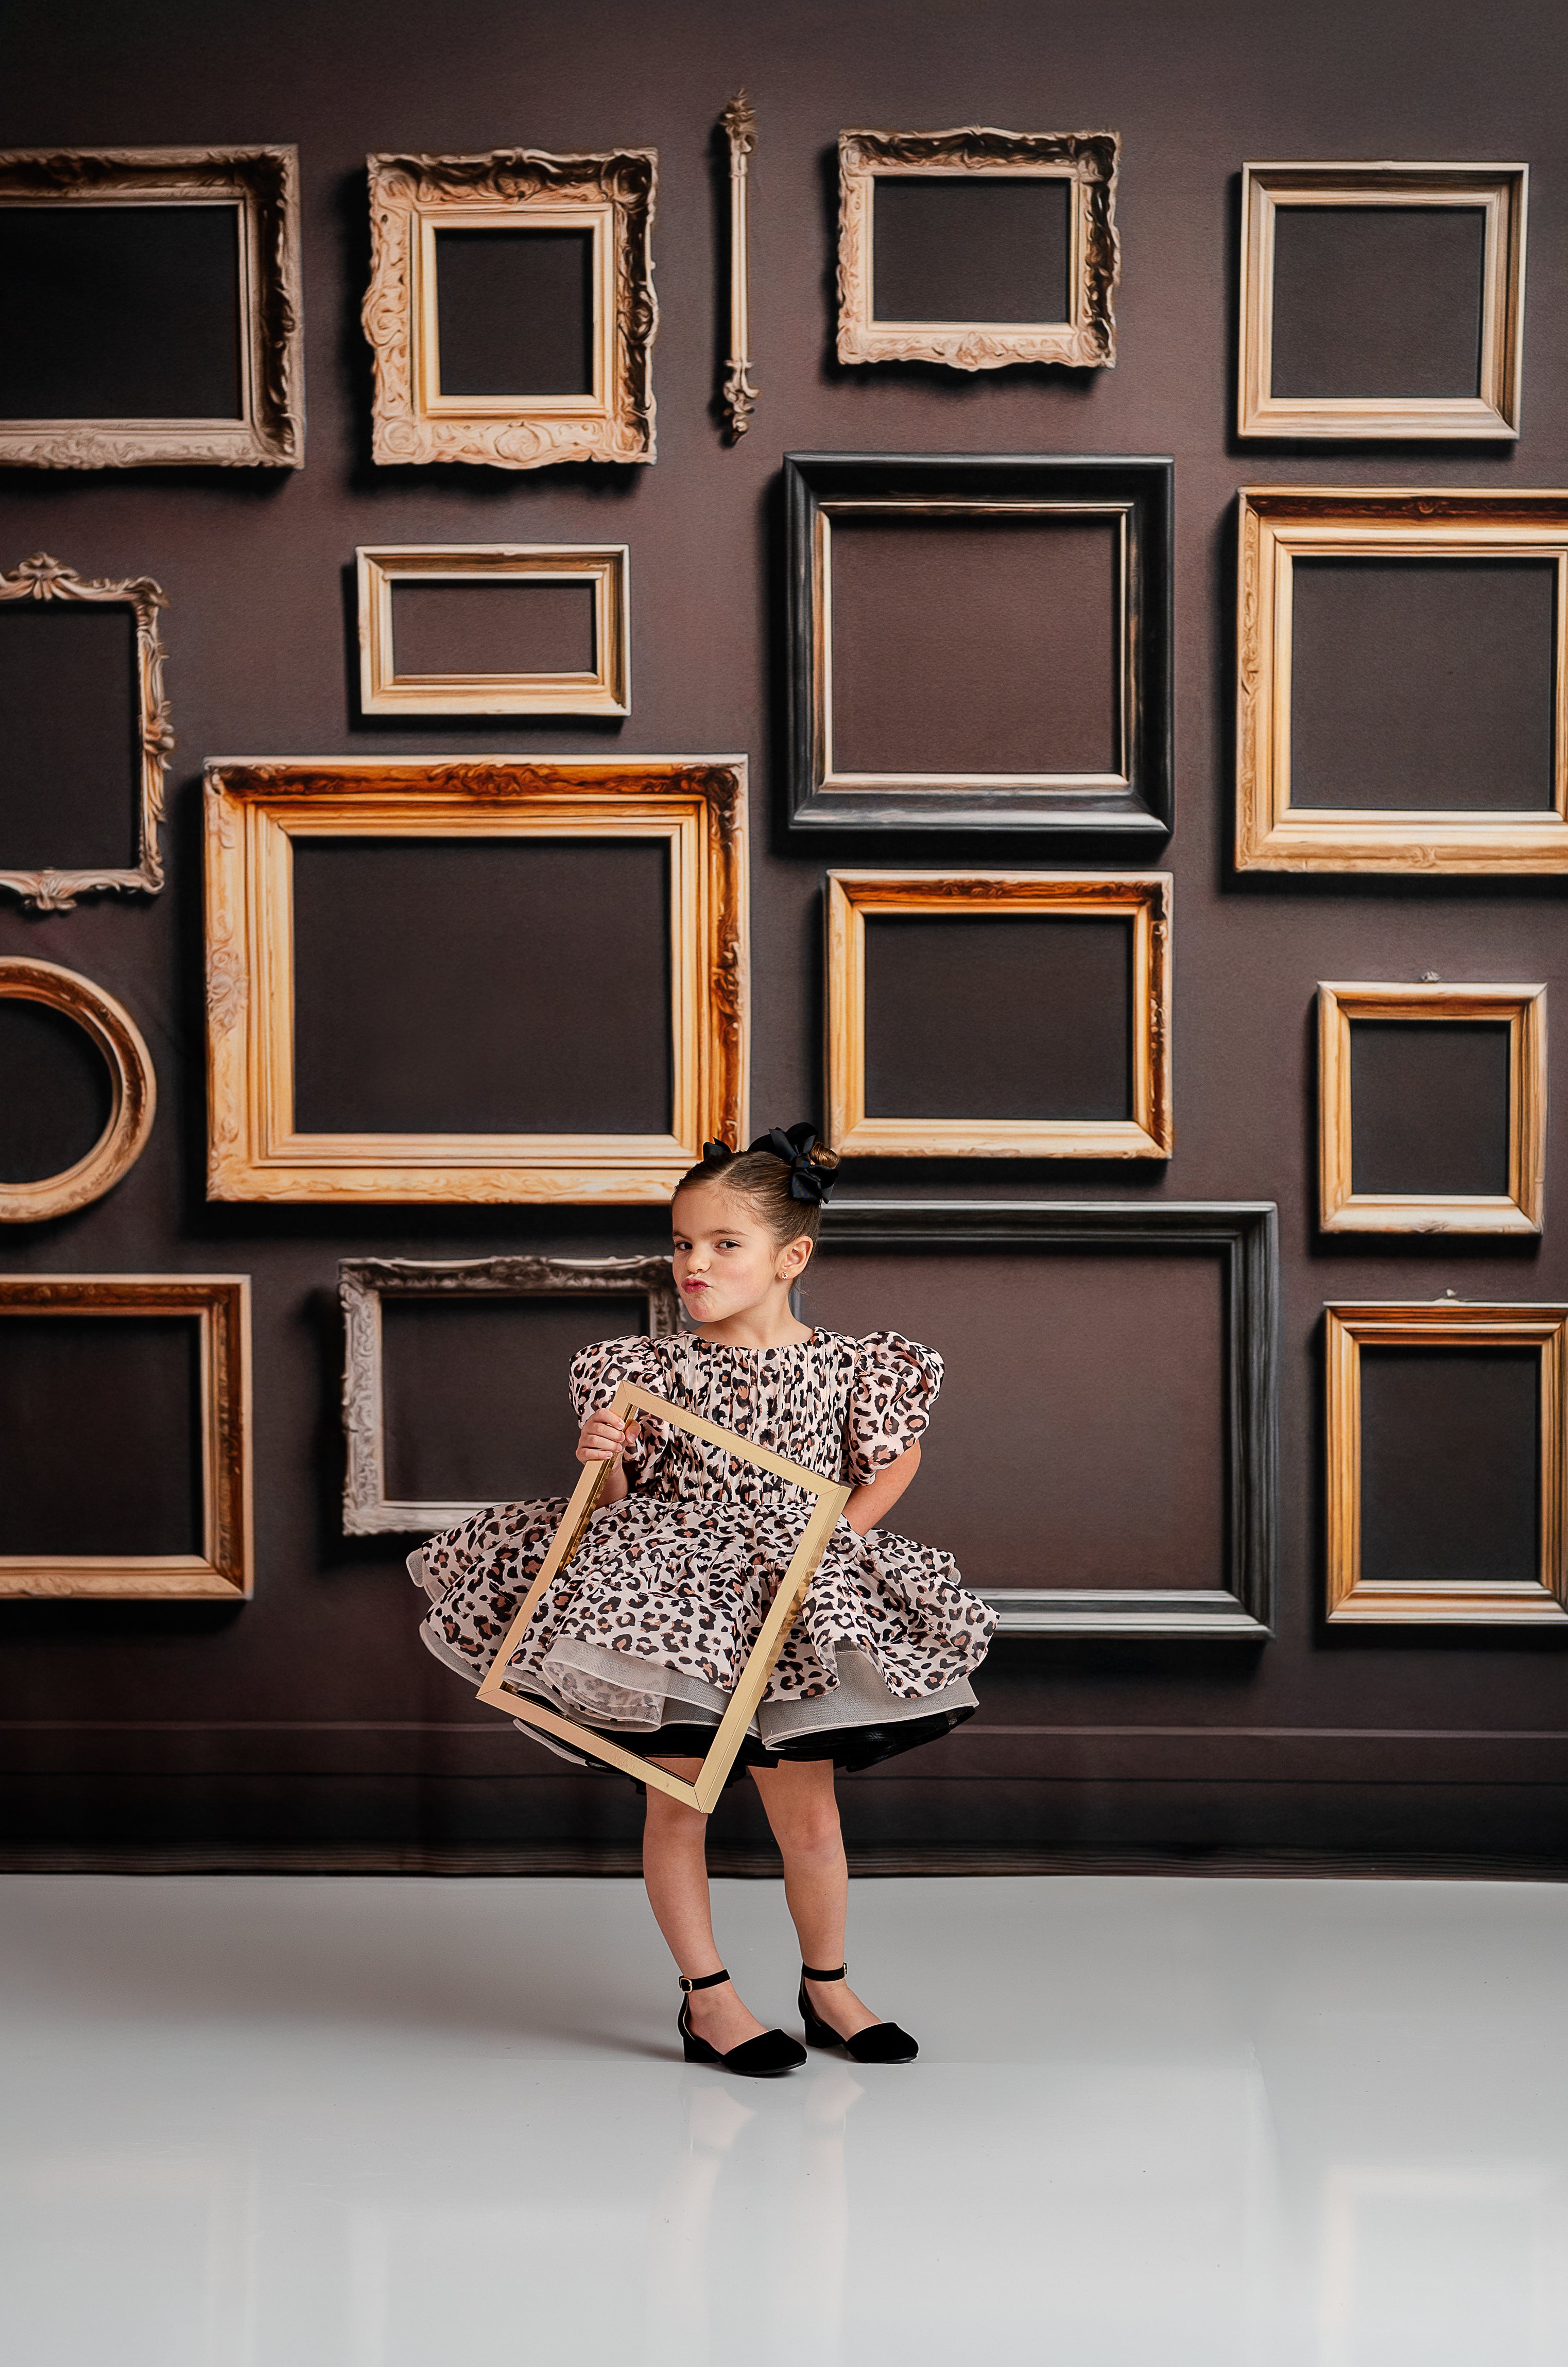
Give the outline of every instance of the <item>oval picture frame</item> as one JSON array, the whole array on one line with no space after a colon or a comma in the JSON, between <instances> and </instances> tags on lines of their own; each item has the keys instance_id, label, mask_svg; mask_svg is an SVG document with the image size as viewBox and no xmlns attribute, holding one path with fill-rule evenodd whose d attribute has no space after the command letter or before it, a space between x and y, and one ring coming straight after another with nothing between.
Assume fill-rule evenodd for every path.
<instances>
[{"instance_id":1,"label":"oval picture frame","mask_svg":"<svg viewBox=\"0 0 1568 2367\"><path fill-rule=\"evenodd\" d=\"M109 1070L112 1097L109 1119L97 1142L70 1168L31 1183L0 1184L0 1223L31 1223L66 1215L98 1199L119 1182L140 1157L152 1126L156 1104L155 1073L146 1045L131 1014L111 996L85 978L61 966L33 957L0 957L0 998L37 1001L74 1020L92 1040Z\"/></svg>"}]
</instances>

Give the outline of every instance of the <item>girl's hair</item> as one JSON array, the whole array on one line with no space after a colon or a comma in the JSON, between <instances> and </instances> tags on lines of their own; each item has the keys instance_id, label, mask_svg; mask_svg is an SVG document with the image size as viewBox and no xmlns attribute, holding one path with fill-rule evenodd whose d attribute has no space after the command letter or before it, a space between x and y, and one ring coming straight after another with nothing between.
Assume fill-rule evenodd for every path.
<instances>
[{"instance_id":1,"label":"girl's hair","mask_svg":"<svg viewBox=\"0 0 1568 2367\"><path fill-rule=\"evenodd\" d=\"M785 1133L778 1128L756 1139L744 1153L715 1141L705 1144L703 1160L685 1172L676 1190L696 1184L715 1184L750 1204L780 1248L803 1236L814 1244L819 1236L823 1207L832 1189L833 1172L839 1165L838 1155L817 1142L808 1127L800 1126Z\"/></svg>"}]
</instances>

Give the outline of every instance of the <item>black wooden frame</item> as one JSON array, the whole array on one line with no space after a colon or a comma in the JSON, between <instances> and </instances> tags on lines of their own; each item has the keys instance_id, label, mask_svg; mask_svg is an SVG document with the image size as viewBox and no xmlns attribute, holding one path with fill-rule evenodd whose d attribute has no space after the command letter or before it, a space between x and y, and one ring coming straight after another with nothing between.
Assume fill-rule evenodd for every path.
<instances>
[{"instance_id":1,"label":"black wooden frame","mask_svg":"<svg viewBox=\"0 0 1568 2367\"><path fill-rule=\"evenodd\" d=\"M1262 1643L1272 1634L1278 1542L1278 1251L1277 1209L1273 1203L1080 1203L1005 1200L837 1201L825 1215L818 1254L884 1249L908 1252L1121 1250L1219 1253L1223 1264L1227 1342L1227 1511L1224 1583L1209 1589L975 1589L998 1612L1000 1632L1011 1634L1233 1638ZM997 1486L1008 1485L1008 1473L998 1470Z\"/></svg>"},{"instance_id":2,"label":"black wooden frame","mask_svg":"<svg viewBox=\"0 0 1568 2367\"><path fill-rule=\"evenodd\" d=\"M1159 456L795 454L784 458L788 597L787 620L789 823L792 832L1040 831L1144 839L1165 834L1171 826L1174 601L1174 462ZM941 776L949 786L842 789L829 785L824 763L824 620L819 614L815 551L819 515L835 500L887 506L890 515L936 501L1062 507L1113 502L1128 505L1124 785L1089 787L987 786L984 777Z\"/></svg>"}]
</instances>

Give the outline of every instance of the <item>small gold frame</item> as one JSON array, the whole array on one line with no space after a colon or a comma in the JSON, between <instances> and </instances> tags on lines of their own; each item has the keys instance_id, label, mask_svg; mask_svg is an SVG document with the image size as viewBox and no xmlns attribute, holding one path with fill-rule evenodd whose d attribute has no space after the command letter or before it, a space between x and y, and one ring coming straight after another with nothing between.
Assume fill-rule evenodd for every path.
<instances>
[{"instance_id":1,"label":"small gold frame","mask_svg":"<svg viewBox=\"0 0 1568 2367\"><path fill-rule=\"evenodd\" d=\"M37 1222L64 1216L101 1197L130 1171L144 1147L156 1109L155 1074L146 1044L131 1015L119 1002L86 979L62 967L29 956L0 957L0 999L31 1000L61 1012L82 1027L105 1061L110 1077L111 1101L108 1120L97 1142L68 1170L33 1182L0 1184L0 1224Z\"/></svg>"},{"instance_id":2,"label":"small gold frame","mask_svg":"<svg viewBox=\"0 0 1568 2367\"><path fill-rule=\"evenodd\" d=\"M657 158L653 149L558 155L517 148L476 155L373 154L369 159L373 264L361 320L374 355L373 459L382 465L454 461L521 469L579 461L652 462L655 456L651 356L658 318L650 251ZM589 231L593 239L592 390L583 394L443 394L440 388L436 239L439 230L461 228Z\"/></svg>"},{"instance_id":3,"label":"small gold frame","mask_svg":"<svg viewBox=\"0 0 1568 2367\"><path fill-rule=\"evenodd\" d=\"M1331 1624L1560 1625L1568 1620L1568 1455L1563 1429L1568 1407L1568 1305L1489 1304L1440 1300L1433 1302L1347 1302L1325 1308L1327 1455L1327 1617ZM1376 1585L1363 1581L1360 1566L1361 1462L1360 1353L1365 1346L1529 1346L1540 1355L1540 1558L1539 1581Z\"/></svg>"},{"instance_id":4,"label":"small gold frame","mask_svg":"<svg viewBox=\"0 0 1568 2367\"><path fill-rule=\"evenodd\" d=\"M356 549L361 711L370 714L630 715L631 665L627 546L500 545L472 546L383 546ZM399 583L581 583L593 588L595 666L589 672L411 674L399 672L395 657L393 593Z\"/></svg>"},{"instance_id":5,"label":"small gold frame","mask_svg":"<svg viewBox=\"0 0 1568 2367\"><path fill-rule=\"evenodd\" d=\"M1522 364L1528 165L1520 164L1245 164L1242 186L1241 323L1237 432L1243 437L1317 438L1517 438ZM1471 397L1274 398L1271 390L1276 219L1280 208L1460 208L1485 212L1478 393Z\"/></svg>"},{"instance_id":6,"label":"small gold frame","mask_svg":"<svg viewBox=\"0 0 1568 2367\"><path fill-rule=\"evenodd\" d=\"M1568 492L1252 487L1239 493L1236 868L1256 870L1520 875L1568 870ZM1302 808L1290 801L1292 571L1296 558L1551 559L1556 566L1553 793L1551 811Z\"/></svg>"},{"instance_id":7,"label":"small gold frame","mask_svg":"<svg viewBox=\"0 0 1568 2367\"><path fill-rule=\"evenodd\" d=\"M0 1598L176 1599L189 1601L248 1600L254 1586L250 1281L246 1276L10 1274L0 1276L0 1321L9 1315L196 1317L199 1327L203 1549L197 1555L96 1557L0 1555Z\"/></svg>"},{"instance_id":8,"label":"small gold frame","mask_svg":"<svg viewBox=\"0 0 1568 2367\"><path fill-rule=\"evenodd\" d=\"M1540 1233L1542 1222L1547 1095L1546 986L1494 985L1319 983L1320 1227L1325 1232ZM1505 1022L1510 1029L1509 1186L1506 1195L1357 1195L1353 1188L1353 1124L1351 1082L1351 1025L1356 1020Z\"/></svg>"},{"instance_id":9,"label":"small gold frame","mask_svg":"<svg viewBox=\"0 0 1568 2367\"><path fill-rule=\"evenodd\" d=\"M827 1126L829 1141L840 1154L889 1157L1169 1159L1174 1148L1170 1081L1172 878L1169 873L1104 874L984 871L956 873L832 870L827 877ZM868 915L964 912L1122 918L1132 922L1132 1116L1127 1120L1018 1120L892 1118L868 1116L865 1103L866 979L865 925Z\"/></svg>"},{"instance_id":10,"label":"small gold frame","mask_svg":"<svg viewBox=\"0 0 1568 2367\"><path fill-rule=\"evenodd\" d=\"M823 1477L629 1382L622 1382L606 1411L621 1421L641 1411L801 1488L817 1500L694 1784L687 1782L609 1738L540 1706L506 1681L506 1670L544 1591L576 1549L601 1493L610 1465L606 1462L585 1464L540 1569L500 1644L478 1700L558 1738L608 1766L631 1775L706 1815L712 1813L835 1527L854 1488Z\"/></svg>"}]
</instances>

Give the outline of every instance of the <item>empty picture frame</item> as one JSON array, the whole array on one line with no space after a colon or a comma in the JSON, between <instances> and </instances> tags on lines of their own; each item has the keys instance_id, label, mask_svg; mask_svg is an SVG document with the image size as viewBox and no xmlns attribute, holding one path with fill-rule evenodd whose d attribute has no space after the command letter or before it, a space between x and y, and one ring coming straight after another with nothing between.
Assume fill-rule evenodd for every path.
<instances>
[{"instance_id":1,"label":"empty picture frame","mask_svg":"<svg viewBox=\"0 0 1568 2367\"><path fill-rule=\"evenodd\" d=\"M1325 1232L1537 1233L1541 1229L1547 1095L1546 986L1340 983L1319 985L1320 1225Z\"/></svg>"},{"instance_id":2,"label":"empty picture frame","mask_svg":"<svg viewBox=\"0 0 1568 2367\"><path fill-rule=\"evenodd\" d=\"M575 155L508 149L478 155L374 154L369 158L373 264L361 320L374 356L373 459L383 465L455 461L521 469L579 461L652 462L655 457L651 354L657 321L650 248L657 152L637 149Z\"/></svg>"},{"instance_id":3,"label":"empty picture frame","mask_svg":"<svg viewBox=\"0 0 1568 2367\"><path fill-rule=\"evenodd\" d=\"M357 549L361 711L366 714L577 714L621 717L631 713L628 546L491 545L457 547L387 546ZM400 659L398 610L412 595L447 595L444 640L462 663ZM479 650L465 644L463 606L472 606L475 594L484 601ZM518 650L529 647L530 627L540 653L528 663L517 663Z\"/></svg>"},{"instance_id":4,"label":"empty picture frame","mask_svg":"<svg viewBox=\"0 0 1568 2367\"><path fill-rule=\"evenodd\" d=\"M841 133L837 357L844 364L922 361L971 371L1024 363L1114 368L1116 338L1113 301L1120 264L1114 208L1119 140L1112 132L1023 134L975 126L940 132L846 131Z\"/></svg>"},{"instance_id":5,"label":"empty picture frame","mask_svg":"<svg viewBox=\"0 0 1568 2367\"><path fill-rule=\"evenodd\" d=\"M1 636L16 618L30 635L15 651L0 639L0 679L7 688L8 735L0 753L0 866L18 849L12 830L22 832L21 848L38 856L46 851L28 837L47 835L64 809L75 841L69 852L56 841L57 860L0 867L0 886L38 911L70 911L80 895L92 892L157 893L164 882L161 833L168 759L176 744L164 683L165 650L157 619L167 597L152 579L86 579L43 552L0 574ZM125 612L121 645L99 649L77 632L69 648L40 649L29 621L42 612L51 619L84 613L107 618L116 609ZM105 826L104 839L126 835L136 860L124 866L81 860L101 845L99 807L129 788L129 809ZM99 770L120 773L120 779L92 778Z\"/></svg>"},{"instance_id":6,"label":"empty picture frame","mask_svg":"<svg viewBox=\"0 0 1568 2367\"><path fill-rule=\"evenodd\" d=\"M1331 1624L1560 1625L1568 1620L1568 1559L1565 1556L1565 1342L1568 1306L1473 1303L1449 1298L1417 1303L1342 1302L1326 1308L1327 1618Z\"/></svg>"},{"instance_id":7,"label":"empty picture frame","mask_svg":"<svg viewBox=\"0 0 1568 2367\"><path fill-rule=\"evenodd\" d=\"M140 1157L153 1123L156 1099L154 1070L147 1047L131 1014L114 998L85 978L60 966L28 956L0 957L0 1001L17 1001L44 1007L77 1025L104 1062L108 1086L108 1116L98 1139L78 1159L57 1173L29 1181L0 1178L0 1224L40 1221L64 1216L98 1199L118 1183ZM0 1118L0 1139L9 1136L10 1127Z\"/></svg>"},{"instance_id":8,"label":"empty picture frame","mask_svg":"<svg viewBox=\"0 0 1568 2367\"><path fill-rule=\"evenodd\" d=\"M211 759L205 783L209 1026L209 1197L239 1200L663 1202L710 1137L738 1140L746 1131L748 1040L746 769L744 758L494 759ZM654 991L617 968L601 981L605 1026L626 1026L637 1012L657 1034L671 1076L666 1123L635 1132L410 1131L406 1127L296 1128L296 868L335 843L361 855L419 852L405 885L419 894L442 845L477 848L476 889L497 845L647 849L664 862L663 908L653 918L667 935L667 975ZM597 961L612 964L626 916L606 912L602 946L584 948L585 982Z\"/></svg>"},{"instance_id":9,"label":"empty picture frame","mask_svg":"<svg viewBox=\"0 0 1568 2367\"><path fill-rule=\"evenodd\" d=\"M250 1597L254 1581L249 1279L244 1276L0 1274L0 1365L19 1326L105 1322L139 1328L142 1353L158 1346L153 1327L193 1326L194 1436L167 1440L124 1434L124 1421L141 1423L187 1396L178 1374L163 1391L140 1387L134 1356L118 1378L122 1403L94 1401L91 1372L68 1354L76 1342L63 1339L53 1378L64 1400L52 1408L40 1400L38 1383L17 1371L6 1393L10 1401L0 1449L21 1458L6 1478L0 1536L14 1542L0 1551L0 1596L233 1601ZM51 1550L51 1540L84 1525L119 1535L142 1523L166 1523L173 1517L192 1526L194 1551ZM83 1456L100 1478L99 1463L143 1500L126 1506L123 1521L112 1505L94 1510L80 1478ZM17 1419L29 1410L40 1426L36 1439L18 1436ZM43 1467L53 1446L60 1452L57 1472ZM18 1523L30 1541L13 1550ZM176 1505L188 1479L193 1503Z\"/></svg>"},{"instance_id":10,"label":"empty picture frame","mask_svg":"<svg viewBox=\"0 0 1568 2367\"><path fill-rule=\"evenodd\" d=\"M841 1154L905 1157L1169 1158L1174 1143L1171 1111L1171 878L1169 874L834 871L826 886L828 1139ZM1023 923L1054 923L1045 970L1030 979L1024 1001L994 1026L995 1011L968 1012L952 996L956 1063L975 1091L1005 1090L1010 1115L973 1106L967 1115L889 1114L869 1106L867 923L931 920L958 935L967 923L999 923L1019 944L996 946L992 968L1026 951ZM1017 1115L1034 1103L1030 1081L1022 1070L1030 1022L1038 1019L1046 1045L1058 1030L1075 1039L1050 1082L1051 1097L1071 1106L1055 1117ZM1059 983L1079 1007L1062 1013L1035 1006L1071 957L1071 926L1081 923L1087 965L1079 980L1062 975ZM1114 1033L1108 1079L1090 1074L1090 1062L1071 1056L1092 1038ZM934 1079L937 1052L916 1009L910 1019L924 1044L913 1068ZM1006 984L1000 974L992 982L999 997Z\"/></svg>"},{"instance_id":11,"label":"empty picture frame","mask_svg":"<svg viewBox=\"0 0 1568 2367\"><path fill-rule=\"evenodd\" d=\"M0 465L88 469L165 464L303 466L303 359L297 152L292 146L28 149L0 151Z\"/></svg>"},{"instance_id":12,"label":"empty picture frame","mask_svg":"<svg viewBox=\"0 0 1568 2367\"><path fill-rule=\"evenodd\" d=\"M1528 874L1568 869L1568 493L1247 488L1239 496L1236 867L1240 869Z\"/></svg>"},{"instance_id":13,"label":"empty picture frame","mask_svg":"<svg viewBox=\"0 0 1568 2367\"><path fill-rule=\"evenodd\" d=\"M793 454L786 457L790 820L794 830L1034 830L1156 837L1168 831L1171 785L1172 462L1165 459Z\"/></svg>"},{"instance_id":14,"label":"empty picture frame","mask_svg":"<svg viewBox=\"0 0 1568 2367\"><path fill-rule=\"evenodd\" d=\"M1248 164L1243 169L1239 435L1284 438L1513 438L1519 435L1528 167L1521 164Z\"/></svg>"},{"instance_id":15,"label":"empty picture frame","mask_svg":"<svg viewBox=\"0 0 1568 2367\"><path fill-rule=\"evenodd\" d=\"M343 1518L345 1534L434 1534L457 1525L483 1507L481 1501L406 1501L389 1499L381 1309L390 1299L436 1305L524 1298L572 1301L643 1299L648 1337L674 1336L678 1330L679 1304L669 1257L569 1258L548 1256L508 1256L438 1263L409 1260L350 1260L339 1263L339 1292L345 1324L346 1352L343 1399L347 1453Z\"/></svg>"}]
</instances>

